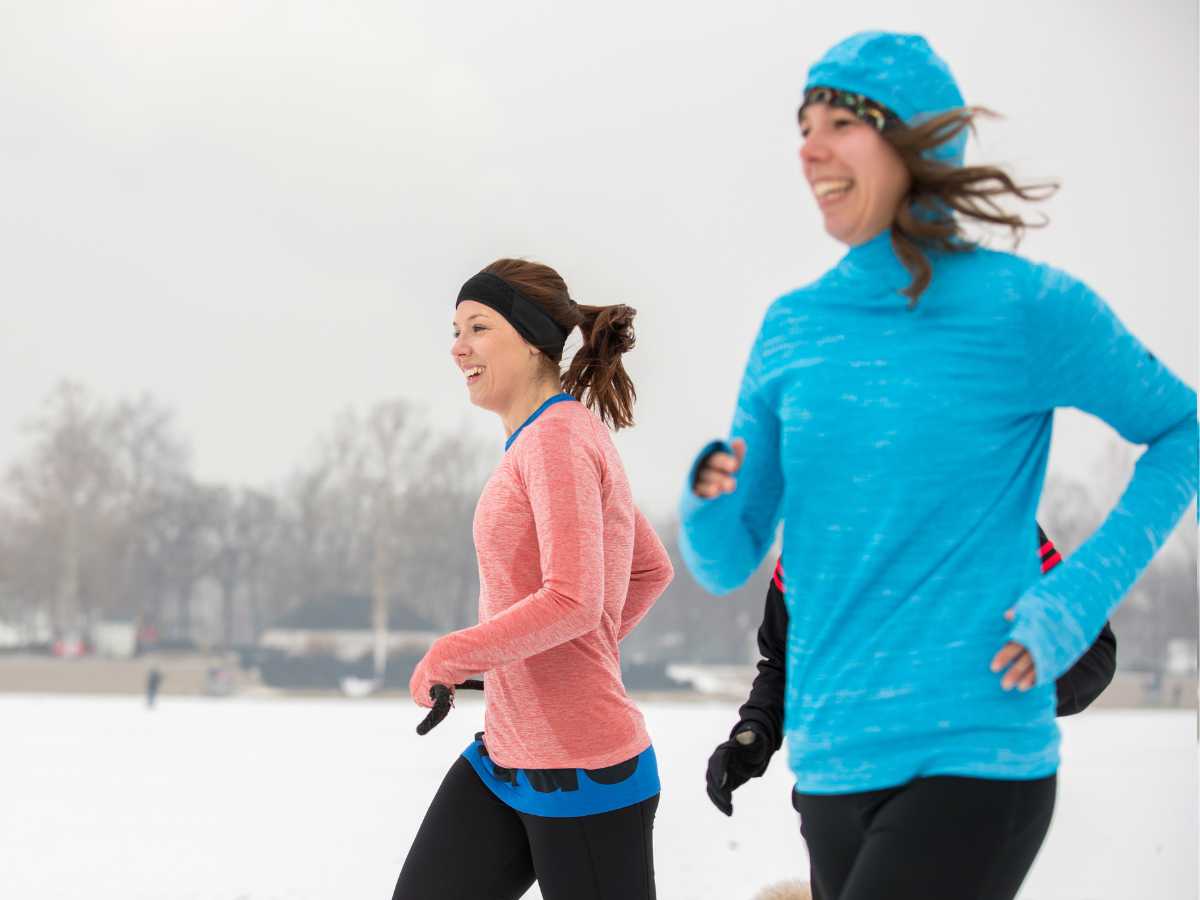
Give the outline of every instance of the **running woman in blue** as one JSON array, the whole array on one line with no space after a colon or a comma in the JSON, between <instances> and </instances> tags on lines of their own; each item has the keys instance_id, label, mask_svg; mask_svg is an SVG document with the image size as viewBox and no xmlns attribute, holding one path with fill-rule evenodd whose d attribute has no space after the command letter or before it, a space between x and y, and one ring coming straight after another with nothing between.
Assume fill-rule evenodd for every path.
<instances>
[{"instance_id":1,"label":"running woman in blue","mask_svg":"<svg viewBox=\"0 0 1200 900\"><path fill-rule=\"evenodd\" d=\"M703 448L688 476L681 505L683 558L699 583L718 594L744 584L768 553L782 521L789 618L784 728L816 894L823 900L1014 898L1051 822L1059 754L1055 683L1098 637L1106 619L1166 539L1197 491L1196 395L1146 349L1087 285L1059 269L971 244L961 231L964 220L1022 227L993 202L997 196L1039 197L996 168L963 166L966 130L981 110L967 107L948 67L920 36L870 32L839 43L810 69L800 116L802 166L830 234L849 247L843 259L820 279L775 301L767 311L745 370L728 441ZM1046 468L1054 409L1073 406L1101 418L1129 441L1147 446L1118 505L1087 543L1043 578L1028 545Z\"/></svg>"}]
</instances>

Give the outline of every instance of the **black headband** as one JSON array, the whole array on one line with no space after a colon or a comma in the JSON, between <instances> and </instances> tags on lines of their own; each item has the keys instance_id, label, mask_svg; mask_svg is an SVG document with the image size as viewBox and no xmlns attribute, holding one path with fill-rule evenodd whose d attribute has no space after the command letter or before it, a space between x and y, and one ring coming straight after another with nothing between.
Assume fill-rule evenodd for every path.
<instances>
[{"instance_id":1,"label":"black headband","mask_svg":"<svg viewBox=\"0 0 1200 900\"><path fill-rule=\"evenodd\" d=\"M455 307L465 300L472 300L483 304L497 311L508 320L523 338L537 348L548 351L554 351L556 356L561 356L570 329L565 330L537 304L524 296L509 282L497 275L487 272L480 272L466 281L460 290Z\"/></svg>"}]
</instances>

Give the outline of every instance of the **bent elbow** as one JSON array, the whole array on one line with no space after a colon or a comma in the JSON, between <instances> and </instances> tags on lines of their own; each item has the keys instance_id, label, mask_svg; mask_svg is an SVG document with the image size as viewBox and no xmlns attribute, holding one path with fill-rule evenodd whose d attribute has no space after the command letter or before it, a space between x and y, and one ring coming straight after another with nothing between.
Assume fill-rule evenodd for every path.
<instances>
[{"instance_id":1,"label":"bent elbow","mask_svg":"<svg viewBox=\"0 0 1200 900\"><path fill-rule=\"evenodd\" d=\"M572 639L583 635L595 630L600 627L604 614L603 591L584 593L580 596L589 597L595 597L595 600L585 600L573 598L565 598L574 607L569 616L569 620L571 624Z\"/></svg>"},{"instance_id":2,"label":"bent elbow","mask_svg":"<svg viewBox=\"0 0 1200 900\"><path fill-rule=\"evenodd\" d=\"M681 541L681 550L685 565L694 580L706 591L716 596L722 596L730 593L743 585L750 576L751 572L742 572L740 567L728 564L720 564L712 560L706 560L695 554L690 546Z\"/></svg>"},{"instance_id":3,"label":"bent elbow","mask_svg":"<svg viewBox=\"0 0 1200 900\"><path fill-rule=\"evenodd\" d=\"M729 572L699 572L694 574L696 580L706 591L715 596L726 596L744 585L748 577L731 577Z\"/></svg>"},{"instance_id":4,"label":"bent elbow","mask_svg":"<svg viewBox=\"0 0 1200 900\"><path fill-rule=\"evenodd\" d=\"M658 587L658 594L661 595L672 582L675 577L675 569L669 558L665 558L659 570L656 582Z\"/></svg>"}]
</instances>

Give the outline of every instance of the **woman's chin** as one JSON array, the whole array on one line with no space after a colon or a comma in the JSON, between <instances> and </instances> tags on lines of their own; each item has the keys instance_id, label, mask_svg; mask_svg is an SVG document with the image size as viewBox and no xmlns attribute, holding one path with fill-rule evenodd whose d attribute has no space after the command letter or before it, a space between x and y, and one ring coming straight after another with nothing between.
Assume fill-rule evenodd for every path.
<instances>
[{"instance_id":1,"label":"woman's chin","mask_svg":"<svg viewBox=\"0 0 1200 900\"><path fill-rule=\"evenodd\" d=\"M840 243L849 248L854 248L870 241L873 236L879 233L866 229L839 227L831 227L827 226L825 230L832 237Z\"/></svg>"},{"instance_id":2,"label":"woman's chin","mask_svg":"<svg viewBox=\"0 0 1200 900\"><path fill-rule=\"evenodd\" d=\"M486 393L476 388L474 389L468 388L468 398L471 404L481 409L491 412L496 412L496 407L494 403L490 402Z\"/></svg>"},{"instance_id":3,"label":"woman's chin","mask_svg":"<svg viewBox=\"0 0 1200 900\"><path fill-rule=\"evenodd\" d=\"M843 244L849 245L853 243L853 227L847 224L842 217L835 214L831 216L827 214L824 218L824 229L828 235Z\"/></svg>"}]
</instances>

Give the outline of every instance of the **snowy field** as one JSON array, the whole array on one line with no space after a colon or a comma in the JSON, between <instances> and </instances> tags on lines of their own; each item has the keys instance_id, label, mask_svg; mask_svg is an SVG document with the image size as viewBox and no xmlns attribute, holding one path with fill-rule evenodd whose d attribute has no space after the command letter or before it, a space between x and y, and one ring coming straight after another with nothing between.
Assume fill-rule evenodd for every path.
<instances>
[{"instance_id":1,"label":"snowy field","mask_svg":"<svg viewBox=\"0 0 1200 900\"><path fill-rule=\"evenodd\" d=\"M465 698L438 729L423 739L412 732L420 713L401 701L165 699L150 713L133 697L54 697L0 696L0 895L8 900L38 900L82 896L97 900L363 900L388 898L405 853L441 776L481 723L481 701ZM1194 713L1096 711L1064 722L1064 758L1055 824L1021 896L1028 900L1197 900L1197 757ZM656 865L661 900L747 899L769 882L805 874L807 863L789 796L790 782L781 753L766 777L735 792L735 816L728 820L711 807L702 788L706 757L729 730L736 704L660 702L643 704L663 769L664 792L656 827Z\"/></svg>"}]
</instances>

